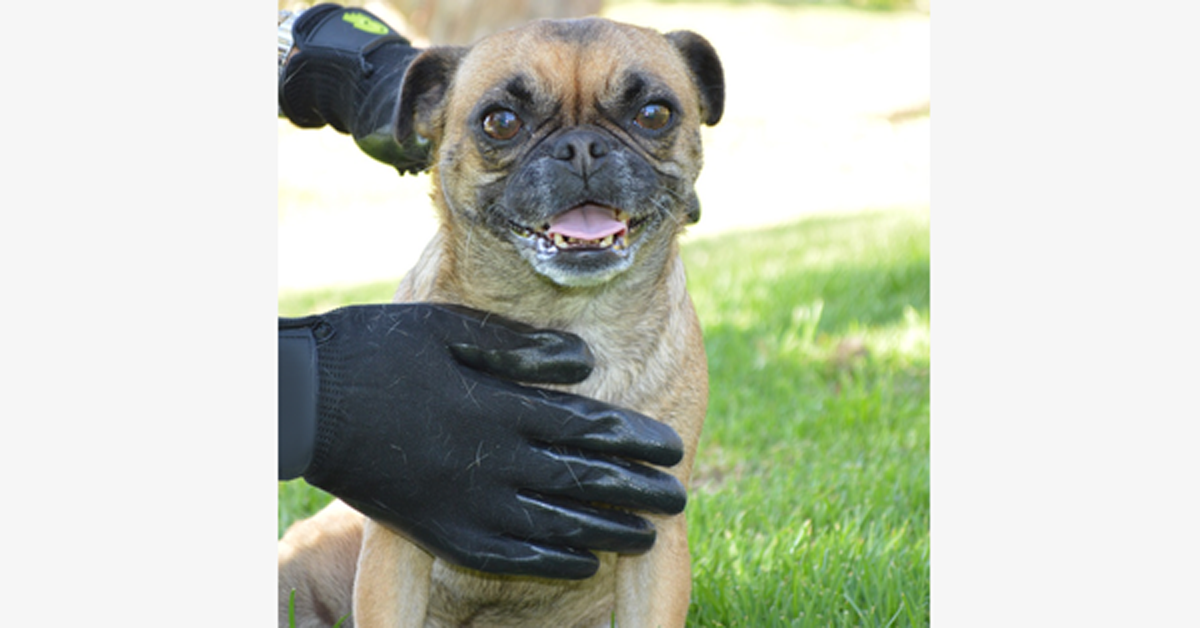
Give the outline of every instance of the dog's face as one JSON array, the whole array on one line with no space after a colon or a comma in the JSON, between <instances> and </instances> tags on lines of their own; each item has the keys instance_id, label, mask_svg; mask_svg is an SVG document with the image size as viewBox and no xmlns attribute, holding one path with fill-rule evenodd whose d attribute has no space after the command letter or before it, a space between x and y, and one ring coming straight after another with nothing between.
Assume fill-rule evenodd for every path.
<instances>
[{"instance_id":1,"label":"dog's face","mask_svg":"<svg viewBox=\"0 0 1200 628\"><path fill-rule=\"evenodd\" d=\"M489 240L514 261L520 261L561 287L600 285L634 265L641 250L674 237L685 224L699 219L699 203L693 187L702 163L699 125L716 123L722 115L724 86L720 63L710 44L696 34L682 31L663 35L650 30L590 17L582 20L541 21L494 35L469 48L431 48L415 60L404 78L396 134L402 140L415 132L432 141L436 189L444 215L471 238Z\"/></svg>"}]
</instances>

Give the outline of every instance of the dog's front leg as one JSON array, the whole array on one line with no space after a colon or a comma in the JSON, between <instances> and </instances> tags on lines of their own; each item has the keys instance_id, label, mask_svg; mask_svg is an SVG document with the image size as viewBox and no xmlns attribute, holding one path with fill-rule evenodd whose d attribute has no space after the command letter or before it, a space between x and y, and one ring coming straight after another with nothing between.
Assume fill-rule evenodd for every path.
<instances>
[{"instance_id":1,"label":"dog's front leg","mask_svg":"<svg viewBox=\"0 0 1200 628\"><path fill-rule=\"evenodd\" d=\"M362 549L356 573L353 608L354 625L358 628L422 628L425 623L434 558L422 549L368 519L365 523Z\"/></svg>"},{"instance_id":2,"label":"dog's front leg","mask_svg":"<svg viewBox=\"0 0 1200 628\"><path fill-rule=\"evenodd\" d=\"M692 583L685 514L649 517L658 530L657 539L652 549L641 556L622 556L617 563L616 625L620 628L682 628L686 621Z\"/></svg>"}]
</instances>

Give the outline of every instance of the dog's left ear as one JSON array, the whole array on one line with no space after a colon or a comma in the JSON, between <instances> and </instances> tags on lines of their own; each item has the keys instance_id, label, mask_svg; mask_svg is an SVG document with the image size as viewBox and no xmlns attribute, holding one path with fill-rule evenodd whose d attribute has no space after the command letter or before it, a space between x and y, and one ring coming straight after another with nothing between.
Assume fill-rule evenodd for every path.
<instances>
[{"instance_id":1,"label":"dog's left ear","mask_svg":"<svg viewBox=\"0 0 1200 628\"><path fill-rule=\"evenodd\" d=\"M722 66L715 50L708 41L701 36L691 31L673 31L665 35L681 54L689 68L700 93L703 122L708 125L714 125L722 118L724 103L724 80Z\"/></svg>"},{"instance_id":2,"label":"dog's left ear","mask_svg":"<svg viewBox=\"0 0 1200 628\"><path fill-rule=\"evenodd\" d=\"M414 133L436 142L440 137L444 123L444 115L449 89L459 64L468 51L468 47L447 46L429 48L416 57L407 69L402 83L393 132L398 143L402 144Z\"/></svg>"}]
</instances>

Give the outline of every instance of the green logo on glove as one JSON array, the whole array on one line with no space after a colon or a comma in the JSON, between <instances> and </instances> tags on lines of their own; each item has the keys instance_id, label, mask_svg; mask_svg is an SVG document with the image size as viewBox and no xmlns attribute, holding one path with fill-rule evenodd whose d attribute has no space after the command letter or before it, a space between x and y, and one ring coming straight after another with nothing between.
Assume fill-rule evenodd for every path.
<instances>
[{"instance_id":1,"label":"green logo on glove","mask_svg":"<svg viewBox=\"0 0 1200 628\"><path fill-rule=\"evenodd\" d=\"M382 35L389 33L389 28L384 24L363 13L348 12L343 14L342 19L350 24L357 29L371 34Z\"/></svg>"}]
</instances>

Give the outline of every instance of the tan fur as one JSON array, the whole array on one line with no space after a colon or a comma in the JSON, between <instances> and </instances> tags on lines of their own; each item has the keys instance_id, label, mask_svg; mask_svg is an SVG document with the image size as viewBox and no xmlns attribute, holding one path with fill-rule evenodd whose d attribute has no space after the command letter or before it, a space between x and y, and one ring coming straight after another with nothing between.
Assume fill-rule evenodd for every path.
<instances>
[{"instance_id":1,"label":"tan fur","mask_svg":"<svg viewBox=\"0 0 1200 628\"><path fill-rule=\"evenodd\" d=\"M595 371L585 382L564 389L632 409L667 423L681 435L686 452L683 461L668 470L687 486L707 405L707 370L700 326L688 294L677 239L685 221L681 214L649 233L632 266L598 286L565 288L542 277L501 238L471 219L475 189L490 176L469 135L467 117L479 96L514 72L513 58L563 99L562 124L612 125L593 110L592 104L611 97L613 78L630 65L651 68L681 98L686 123L670 146L641 146L656 168L684 179L690 188L700 170L699 122L704 119L702 96L670 41L653 31L596 20L596 40L582 43L547 36L552 24L541 23L484 40L463 58L443 106L417 111L416 130L437 143L433 198L442 218L442 227L397 290L395 300L461 303L537 326L572 331L585 339L596 357ZM602 555L598 575L579 582L493 576L458 568L434 559L408 541L342 506L333 506L288 532L280 547L309 546L309 558L280 563L280 589L315 579L340 582L340 587L308 585L305 590L339 599L349 590L344 565L358 557L353 597L353 624L360 627L511 626L594 627L616 625L626 628L684 626L691 587L685 516L648 516L658 530L655 547L641 556ZM336 524L344 537L336 548L302 532L315 526ZM361 551L348 550L361 535Z\"/></svg>"},{"instance_id":2,"label":"tan fur","mask_svg":"<svg viewBox=\"0 0 1200 628\"><path fill-rule=\"evenodd\" d=\"M296 628L316 628L332 626L339 619L349 613L352 601L351 590L345 585L353 580L362 539L362 515L336 500L313 517L293 524L278 544L279 566L279 600L280 626L287 626L288 606L291 591L295 591Z\"/></svg>"}]
</instances>

